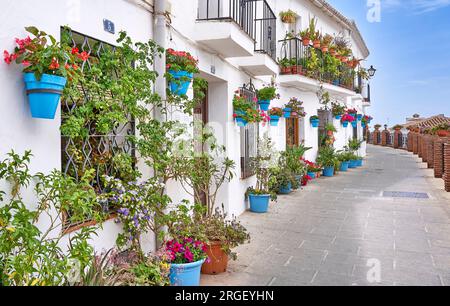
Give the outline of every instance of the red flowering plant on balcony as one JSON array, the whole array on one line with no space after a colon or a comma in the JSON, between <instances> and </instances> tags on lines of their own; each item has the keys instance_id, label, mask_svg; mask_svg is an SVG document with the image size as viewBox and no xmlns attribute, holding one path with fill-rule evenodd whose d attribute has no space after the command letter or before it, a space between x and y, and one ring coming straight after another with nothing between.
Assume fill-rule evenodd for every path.
<instances>
[{"instance_id":1,"label":"red flowering plant on balcony","mask_svg":"<svg viewBox=\"0 0 450 306\"><path fill-rule=\"evenodd\" d=\"M39 30L35 27L27 27L25 30L34 36L33 39L29 36L23 39L15 38L16 46L12 54L6 50L3 53L4 61L8 64L15 63L23 66L23 73L33 73L39 81L43 74L65 77L72 81L80 72L79 67L80 63L88 60L90 56L87 52L81 52L76 48L72 48L68 45L57 42L54 37L44 32Z\"/></svg>"},{"instance_id":2,"label":"red flowering plant on balcony","mask_svg":"<svg viewBox=\"0 0 450 306\"><path fill-rule=\"evenodd\" d=\"M171 263L176 264L182 264L191 263L203 260L207 260L208 258L206 254L207 249L207 245L205 242L196 240L188 237L183 239L176 239L166 242L165 249L166 260Z\"/></svg>"},{"instance_id":3,"label":"red flowering plant on balcony","mask_svg":"<svg viewBox=\"0 0 450 306\"><path fill-rule=\"evenodd\" d=\"M170 48L166 52L167 70L172 70L177 72L181 71L185 71L189 73L199 73L198 64L198 60L192 56L189 52L181 51L176 51Z\"/></svg>"},{"instance_id":4,"label":"red flowering plant on balcony","mask_svg":"<svg viewBox=\"0 0 450 306\"><path fill-rule=\"evenodd\" d=\"M343 122L348 122L350 123L356 120L355 117L348 114L344 114L341 119L342 122L345 123Z\"/></svg>"}]
</instances>

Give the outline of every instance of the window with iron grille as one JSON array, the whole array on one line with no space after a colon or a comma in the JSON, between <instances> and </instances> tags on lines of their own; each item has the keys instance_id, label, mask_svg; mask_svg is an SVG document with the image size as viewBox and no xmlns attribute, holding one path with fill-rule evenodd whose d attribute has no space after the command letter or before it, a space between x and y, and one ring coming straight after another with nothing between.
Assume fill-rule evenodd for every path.
<instances>
[{"instance_id":1,"label":"window with iron grille","mask_svg":"<svg viewBox=\"0 0 450 306\"><path fill-rule=\"evenodd\" d=\"M241 128L240 134L241 152L241 178L245 179L255 175L255 170L253 165L253 161L257 154L257 142L259 135L259 123L251 123L246 126ZM240 90L240 94L245 97L249 101L255 103L254 101L256 97L256 91L251 81L249 85L244 85Z\"/></svg>"},{"instance_id":2,"label":"window with iron grille","mask_svg":"<svg viewBox=\"0 0 450 306\"><path fill-rule=\"evenodd\" d=\"M135 127L134 120L130 114L128 122L118 125L107 134L99 133L96 120L86 120L83 127L87 135L72 137L61 134L61 144L62 172L67 175L79 180L87 170L94 169L96 173L92 184L98 193L104 192L104 186L102 180L103 175L115 177L120 177L114 163L114 158L121 154L130 155L134 168L135 158L135 149L130 137L135 134ZM76 48L81 52L85 51L90 54L90 59L79 68L85 73L91 70L95 61L105 52L115 52L115 47L94 38L63 28L61 34L62 41ZM102 101L114 98L111 92L97 91L93 93L92 88L87 88L82 82L77 85L74 93L61 100L61 123L64 124L74 112L79 111L88 105L94 99ZM88 216L86 221L75 224L69 222L71 211L64 212L67 221L63 225L63 230L67 232L91 222ZM108 207L102 207L103 212L111 214L114 212ZM117 73L110 78L119 78Z\"/></svg>"}]
</instances>

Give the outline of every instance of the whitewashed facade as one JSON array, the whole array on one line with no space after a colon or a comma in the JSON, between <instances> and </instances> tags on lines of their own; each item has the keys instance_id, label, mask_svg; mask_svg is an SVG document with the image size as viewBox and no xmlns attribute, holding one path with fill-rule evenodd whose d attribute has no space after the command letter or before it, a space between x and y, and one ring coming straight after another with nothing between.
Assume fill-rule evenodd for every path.
<instances>
[{"instance_id":1,"label":"whitewashed facade","mask_svg":"<svg viewBox=\"0 0 450 306\"><path fill-rule=\"evenodd\" d=\"M215 131L216 136L227 148L228 156L237 163L236 178L224 186L218 201L224 204L230 215L241 215L247 208L244 196L246 189L255 183L254 177L244 179L240 178L241 156L241 130L233 121L232 97L236 89L251 82L257 89L275 79L281 99L272 102L272 106L282 106L288 102L290 97L296 97L303 101L307 117L299 121L298 139L314 149L307 152L306 158L313 161L317 157L318 145L318 129L311 127L309 117L316 114L320 106L316 93L319 88L319 82L299 75L280 75L278 65L274 59L280 57L280 42L290 28L278 18L280 12L291 8L299 17L295 30L303 30L308 26L309 16L318 18L318 29L324 33L334 34L343 33L350 39L355 58L367 58L369 52L356 26L322 0L268 0L267 3L276 17L276 30L272 26L270 35L276 33L276 37L271 37L273 56L257 51L261 43L261 25L254 25L256 42L236 22L224 20L196 20L212 18L206 14L206 6L217 11L216 15L227 14L229 0L220 2L221 6L217 7L205 0L167 0L162 2L170 16L167 20L166 47L189 52L199 59L200 76L208 80L208 123ZM61 27L67 25L75 31L114 45L119 30L125 30L134 40L145 41L154 37L154 1L100 0L93 1L83 0L43 0L35 4L28 0L6 0L0 13L2 24L0 31L0 49L12 50L15 37L25 37L24 27L33 25L59 38ZM52 121L32 119L30 115L20 70L17 66L0 64L1 99L0 158L12 149L19 153L29 149L34 155L30 172L49 172L53 169L61 169L61 151L60 114ZM371 102L365 102L364 94L325 83L324 88L331 93L332 100L336 99L365 113ZM119 227L109 220L94 243L98 249L113 247ZM269 129L279 151L286 149L286 120L281 119L278 127L260 127L260 134ZM351 125L345 130L336 119L334 123L338 130L335 147L340 150L354 134ZM169 186L169 193L175 201L186 196L179 192L180 188L174 183ZM116 34L107 33L102 26L105 18L115 23ZM153 239L150 235L143 241L147 250L154 248ZM360 123L356 134L362 140L363 134ZM365 143L360 153L365 156ZM263 1L255 1L260 5Z\"/></svg>"}]
</instances>

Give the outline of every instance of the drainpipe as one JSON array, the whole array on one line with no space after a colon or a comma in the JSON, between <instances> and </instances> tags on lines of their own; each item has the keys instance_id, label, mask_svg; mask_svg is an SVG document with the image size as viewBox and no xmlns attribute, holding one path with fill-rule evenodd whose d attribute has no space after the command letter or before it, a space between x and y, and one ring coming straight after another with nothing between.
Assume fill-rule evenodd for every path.
<instances>
[{"instance_id":1,"label":"drainpipe","mask_svg":"<svg viewBox=\"0 0 450 306\"><path fill-rule=\"evenodd\" d=\"M167 0L154 0L154 17L153 34L155 43L165 49L167 48L167 44L166 40L167 34L167 25L166 14ZM155 70L158 74L155 84L155 91L161 98L164 104L167 98L166 93L166 80L164 76L166 69L166 58L164 53L161 58L157 57L155 58L154 67ZM162 121L165 119L158 108L154 108L154 118ZM162 242L158 239L158 235L156 233L155 238L155 249L158 250L162 246Z\"/></svg>"}]
</instances>

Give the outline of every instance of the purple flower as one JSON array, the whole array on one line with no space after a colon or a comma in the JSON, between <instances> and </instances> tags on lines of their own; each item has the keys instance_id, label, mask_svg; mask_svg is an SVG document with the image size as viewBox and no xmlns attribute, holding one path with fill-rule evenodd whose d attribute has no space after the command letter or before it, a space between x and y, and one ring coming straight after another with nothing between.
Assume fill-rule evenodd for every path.
<instances>
[{"instance_id":1,"label":"purple flower","mask_svg":"<svg viewBox=\"0 0 450 306\"><path fill-rule=\"evenodd\" d=\"M123 209L119 209L118 212L120 214L125 215L123 216L128 216L130 212L129 209L125 208L121 208Z\"/></svg>"}]
</instances>

